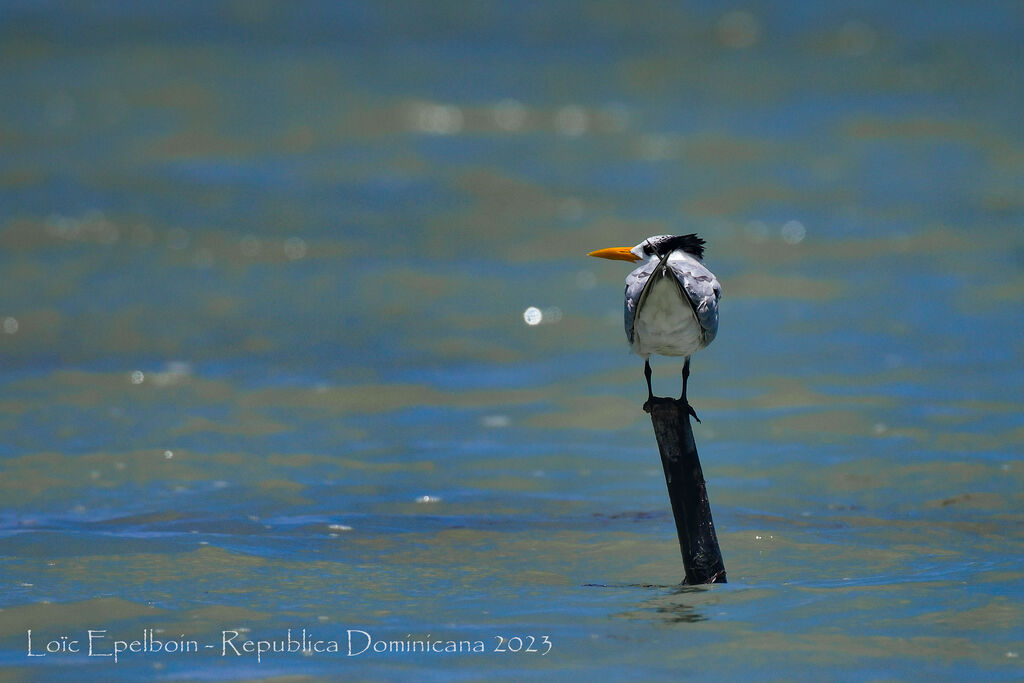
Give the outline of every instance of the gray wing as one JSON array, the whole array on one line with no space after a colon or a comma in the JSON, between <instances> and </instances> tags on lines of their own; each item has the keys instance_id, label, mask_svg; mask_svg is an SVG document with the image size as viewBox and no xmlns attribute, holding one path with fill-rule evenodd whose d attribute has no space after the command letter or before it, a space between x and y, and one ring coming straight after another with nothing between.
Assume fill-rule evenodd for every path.
<instances>
[{"instance_id":1,"label":"gray wing","mask_svg":"<svg viewBox=\"0 0 1024 683\"><path fill-rule=\"evenodd\" d=\"M689 255L676 253L667 263L678 281L692 306L703 333L705 345L710 344L717 334L718 326L718 306L721 295L721 286L714 274L701 262Z\"/></svg>"},{"instance_id":2,"label":"gray wing","mask_svg":"<svg viewBox=\"0 0 1024 683\"><path fill-rule=\"evenodd\" d=\"M634 340L634 324L636 312L646 294L653 273L665 266L671 270L691 306L702 329L705 347L716 337L718 326L718 303L721 296L721 286L714 274L698 260L689 255L679 252L674 252L657 261L651 259L630 273L626 279L624 309L624 323L626 335L630 345Z\"/></svg>"},{"instance_id":3,"label":"gray wing","mask_svg":"<svg viewBox=\"0 0 1024 683\"><path fill-rule=\"evenodd\" d=\"M633 328L636 312L645 293L647 286L651 280L651 275L664 263L665 259L658 262L650 259L632 272L626 277L624 311L624 325L628 342L632 345L634 338L634 332Z\"/></svg>"}]
</instances>

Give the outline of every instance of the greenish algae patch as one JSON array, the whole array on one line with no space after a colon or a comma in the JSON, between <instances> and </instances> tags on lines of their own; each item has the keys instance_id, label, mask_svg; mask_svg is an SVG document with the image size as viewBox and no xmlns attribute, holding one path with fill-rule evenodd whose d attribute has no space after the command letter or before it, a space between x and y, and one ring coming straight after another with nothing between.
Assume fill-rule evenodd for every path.
<instances>
[{"instance_id":1,"label":"greenish algae patch","mask_svg":"<svg viewBox=\"0 0 1024 683\"><path fill-rule=\"evenodd\" d=\"M537 412L528 417L527 424L532 427L550 429L581 429L614 430L628 427L645 416L635 401L616 395L594 395L567 398L559 405L559 409Z\"/></svg>"},{"instance_id":2,"label":"greenish algae patch","mask_svg":"<svg viewBox=\"0 0 1024 683\"><path fill-rule=\"evenodd\" d=\"M844 293L845 287L840 281L816 279L798 275L788 275L760 272L739 275L729 278L723 287L725 296L741 298L768 299L805 299L823 301L833 299Z\"/></svg>"},{"instance_id":3,"label":"greenish algae patch","mask_svg":"<svg viewBox=\"0 0 1024 683\"><path fill-rule=\"evenodd\" d=\"M67 603L37 603L11 606L0 609L0 638L26 634L24 629L55 630L65 633L70 629L106 628L119 622L137 619L142 617L160 619L166 614L166 610L150 605L133 602L118 598L106 597Z\"/></svg>"}]
</instances>

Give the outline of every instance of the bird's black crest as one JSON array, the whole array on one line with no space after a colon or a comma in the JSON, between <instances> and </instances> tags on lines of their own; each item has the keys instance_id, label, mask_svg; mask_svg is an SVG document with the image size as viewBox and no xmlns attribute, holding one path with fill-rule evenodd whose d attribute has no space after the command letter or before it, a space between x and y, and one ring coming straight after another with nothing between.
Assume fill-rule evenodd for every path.
<instances>
[{"instance_id":1,"label":"bird's black crest","mask_svg":"<svg viewBox=\"0 0 1024 683\"><path fill-rule=\"evenodd\" d=\"M656 254L660 257L675 250L682 250L700 259L703 259L705 240L694 234L676 236L668 235L649 239L645 244L643 250L645 254Z\"/></svg>"}]
</instances>

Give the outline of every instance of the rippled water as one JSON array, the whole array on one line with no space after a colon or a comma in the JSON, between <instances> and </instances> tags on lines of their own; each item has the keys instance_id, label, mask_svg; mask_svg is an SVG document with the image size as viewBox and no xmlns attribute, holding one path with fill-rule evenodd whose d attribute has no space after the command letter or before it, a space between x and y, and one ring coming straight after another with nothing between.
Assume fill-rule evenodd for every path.
<instances>
[{"instance_id":1,"label":"rippled water","mask_svg":"<svg viewBox=\"0 0 1024 683\"><path fill-rule=\"evenodd\" d=\"M713 3L448 3L385 5L318 3L105 3L90 7L7 1L0 9L0 247L0 662L5 680L234 680L296 675L374 679L531 678L799 680L804 678L1006 680L1024 676L1024 456L1024 315L1022 10L1018 3L807 3L792 1L732 10ZM689 395L704 423L695 427L730 584L685 589L660 463L646 414L641 362L627 353L621 329L621 287L628 265L585 258L590 249L634 244L649 234L693 231L708 239L708 263L725 285L719 339L695 357ZM488 653L220 654L223 630L254 640L281 640L289 628L343 643L350 628L382 640L484 641ZM39 654L47 641L107 628L108 639L190 639L217 646L197 653L27 656L27 629ZM496 637L549 638L550 653L495 653ZM655 362L655 390L678 392L678 363Z\"/></svg>"}]
</instances>

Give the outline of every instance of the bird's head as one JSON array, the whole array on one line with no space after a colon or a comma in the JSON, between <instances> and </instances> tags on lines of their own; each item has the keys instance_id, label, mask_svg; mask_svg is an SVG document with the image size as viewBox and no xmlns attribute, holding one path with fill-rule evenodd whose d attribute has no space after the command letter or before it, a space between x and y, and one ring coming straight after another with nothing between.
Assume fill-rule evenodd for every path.
<instances>
[{"instance_id":1,"label":"bird's head","mask_svg":"<svg viewBox=\"0 0 1024 683\"><path fill-rule=\"evenodd\" d=\"M681 250L698 259L703 259L705 241L695 234L679 235L661 235L649 237L639 244L632 247L616 247L597 250L589 253L589 255L602 258L635 262L655 256L660 258L673 251Z\"/></svg>"}]
</instances>

